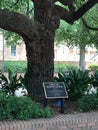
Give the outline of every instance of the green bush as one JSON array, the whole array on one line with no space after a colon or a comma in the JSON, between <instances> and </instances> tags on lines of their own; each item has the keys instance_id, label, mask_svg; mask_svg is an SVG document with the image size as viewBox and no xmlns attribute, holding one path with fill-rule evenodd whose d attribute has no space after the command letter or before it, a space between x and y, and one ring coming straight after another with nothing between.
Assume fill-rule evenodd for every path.
<instances>
[{"instance_id":1,"label":"green bush","mask_svg":"<svg viewBox=\"0 0 98 130\"><path fill-rule=\"evenodd\" d=\"M82 97L82 98L77 101L77 109L81 111L87 112L98 108L98 97L96 97L96 94L88 94Z\"/></svg>"},{"instance_id":2,"label":"green bush","mask_svg":"<svg viewBox=\"0 0 98 130\"><path fill-rule=\"evenodd\" d=\"M21 73L26 72L27 64L27 62L25 61L5 61L4 64L5 72L9 71L7 70L10 69L14 72L16 72L19 73L17 72ZM78 66L74 65L70 65L62 63L54 63L54 73L63 72L67 71L72 68L77 69L78 69Z\"/></svg>"},{"instance_id":3,"label":"green bush","mask_svg":"<svg viewBox=\"0 0 98 130\"><path fill-rule=\"evenodd\" d=\"M95 88L97 88L98 91L98 70L94 69L93 72L93 74L91 75L93 79L94 79L92 83Z\"/></svg>"},{"instance_id":4,"label":"green bush","mask_svg":"<svg viewBox=\"0 0 98 130\"><path fill-rule=\"evenodd\" d=\"M67 70L70 71L72 69L77 71L79 68L77 65L67 65Z\"/></svg>"},{"instance_id":5,"label":"green bush","mask_svg":"<svg viewBox=\"0 0 98 130\"><path fill-rule=\"evenodd\" d=\"M55 63L54 66L54 73L65 72L71 69L76 69L77 71L78 67L79 66L73 65L69 65L62 63Z\"/></svg>"},{"instance_id":6,"label":"green bush","mask_svg":"<svg viewBox=\"0 0 98 130\"><path fill-rule=\"evenodd\" d=\"M66 66L67 68L66 64L59 63L55 63L54 66L54 72L56 73L61 72L63 72L67 69Z\"/></svg>"},{"instance_id":7,"label":"green bush","mask_svg":"<svg viewBox=\"0 0 98 130\"><path fill-rule=\"evenodd\" d=\"M82 97L88 89L90 85L88 84L91 84L92 80L93 79L89 76L89 72L87 71L84 72L78 69L79 70L69 69L71 70L67 73L58 73L58 77L54 77L54 81L55 80L59 82L64 82L67 90L68 91L69 99L72 100L77 100L77 99Z\"/></svg>"},{"instance_id":8,"label":"green bush","mask_svg":"<svg viewBox=\"0 0 98 130\"><path fill-rule=\"evenodd\" d=\"M5 72L9 71L7 70L10 69L14 72L17 72L18 74L18 72L21 73L22 73L26 70L27 66L27 62L25 61L6 61L4 62L4 66Z\"/></svg>"},{"instance_id":9,"label":"green bush","mask_svg":"<svg viewBox=\"0 0 98 130\"><path fill-rule=\"evenodd\" d=\"M91 64L87 67L91 70L98 70L98 65L96 64Z\"/></svg>"},{"instance_id":10,"label":"green bush","mask_svg":"<svg viewBox=\"0 0 98 130\"><path fill-rule=\"evenodd\" d=\"M37 102L33 101L28 97L18 97L12 96L6 97L4 93L2 92L0 92L0 120L8 119L10 120L14 119L25 120L32 118L47 117L48 117L48 118L53 116L53 115L50 108L46 107L47 108L41 108L39 104Z\"/></svg>"},{"instance_id":11,"label":"green bush","mask_svg":"<svg viewBox=\"0 0 98 130\"><path fill-rule=\"evenodd\" d=\"M26 79L24 74L24 77L20 76L18 77L17 73L15 73L11 70L8 70L8 76L7 78L4 74L0 73L0 80L3 81L2 87L2 91L3 90L7 93L9 93L9 95L14 95L15 90L16 90L20 87L25 88L26 86L24 85L26 85L25 81Z\"/></svg>"}]
</instances>

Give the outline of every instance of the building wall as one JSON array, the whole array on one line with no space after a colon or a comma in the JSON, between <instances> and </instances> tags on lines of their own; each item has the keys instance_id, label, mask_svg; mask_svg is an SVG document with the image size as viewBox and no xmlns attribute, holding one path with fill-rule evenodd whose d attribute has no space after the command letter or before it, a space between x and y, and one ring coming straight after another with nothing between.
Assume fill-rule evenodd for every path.
<instances>
[{"instance_id":1,"label":"building wall","mask_svg":"<svg viewBox=\"0 0 98 130\"><path fill-rule=\"evenodd\" d=\"M54 61L77 61L78 63L80 55L79 54L79 49L76 48L70 49L68 47L64 46L59 46L61 47L56 47L54 48L54 52L55 58L54 56ZM22 45L17 45L16 48L16 55L15 57L11 56L11 47L7 47L5 44L4 49L4 59L7 60L26 60L26 55L25 44L20 44ZM90 49L92 50L86 51L85 56L85 58L87 62L94 62L98 61L98 56L94 57L95 54L96 56L96 50L94 49ZM1 45L3 44L0 44L0 60L2 60L2 47Z\"/></svg>"},{"instance_id":2,"label":"building wall","mask_svg":"<svg viewBox=\"0 0 98 130\"><path fill-rule=\"evenodd\" d=\"M59 45L61 46L55 46L54 51L55 58L54 56L54 61L58 61L65 62L69 64L77 64L78 66L79 62L79 49L77 47L71 48L69 48L63 45ZM25 44L17 45L16 48L16 56L14 57L11 56L11 47L7 47L5 43L6 43L4 40L4 60L10 60L21 61L26 60L26 55ZM85 54L86 54L85 57L86 61L86 65L94 63L96 64L98 60L98 56L96 55L96 51L98 51L94 48L92 48L88 47ZM3 46L3 41L2 32L0 32L0 61L2 61L2 56L3 50L2 52Z\"/></svg>"},{"instance_id":3,"label":"building wall","mask_svg":"<svg viewBox=\"0 0 98 130\"><path fill-rule=\"evenodd\" d=\"M55 56L54 60L57 61L79 61L80 56L80 52L78 47L70 48L67 47L63 45L61 45L59 46L54 48L55 52ZM85 59L87 62L91 62L98 61L98 56L96 55L97 53L96 54L97 50L95 48L87 47L86 50L85 55Z\"/></svg>"},{"instance_id":4,"label":"building wall","mask_svg":"<svg viewBox=\"0 0 98 130\"><path fill-rule=\"evenodd\" d=\"M4 59L7 60L16 60L14 61L19 60L26 60L26 56L25 45L23 44L19 45L17 45L16 48L16 56L15 57L11 56L11 47L9 47L5 46L4 53Z\"/></svg>"}]
</instances>

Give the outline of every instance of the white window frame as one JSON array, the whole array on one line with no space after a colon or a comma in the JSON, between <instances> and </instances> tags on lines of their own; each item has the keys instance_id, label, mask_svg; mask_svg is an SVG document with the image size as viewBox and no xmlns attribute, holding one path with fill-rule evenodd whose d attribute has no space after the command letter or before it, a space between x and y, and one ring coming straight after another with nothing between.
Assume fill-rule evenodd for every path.
<instances>
[{"instance_id":1,"label":"white window frame","mask_svg":"<svg viewBox=\"0 0 98 130\"><path fill-rule=\"evenodd\" d=\"M12 45L10 48L10 54L11 58L16 58L17 56L17 49L16 45ZM12 47L15 47L15 50L12 50ZM12 53L12 51L13 51L13 52Z\"/></svg>"}]
</instances>

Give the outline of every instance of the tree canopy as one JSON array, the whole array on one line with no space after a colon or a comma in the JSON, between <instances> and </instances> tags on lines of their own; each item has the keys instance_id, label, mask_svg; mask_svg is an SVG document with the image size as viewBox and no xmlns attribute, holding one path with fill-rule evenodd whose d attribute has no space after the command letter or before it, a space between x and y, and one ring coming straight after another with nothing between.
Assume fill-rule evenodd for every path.
<instances>
[{"instance_id":1,"label":"tree canopy","mask_svg":"<svg viewBox=\"0 0 98 130\"><path fill-rule=\"evenodd\" d=\"M22 15L22 14L27 15L32 12L33 12L34 5L32 4L37 3L39 3L38 1L32 0L12 0L8 1L10 0L4 0L6 1L1 0L0 3L0 20L1 18L0 23L0 27L5 29L11 31L18 33L20 35L24 35L20 33L23 33L21 32L17 32L17 30L15 29L13 31L13 28L17 25L13 25L13 27L12 27L9 25L10 27L7 26L4 22L2 26L2 21L4 20L4 16L7 20L10 20L9 24L12 20L13 24L17 23L13 21L13 18L17 19L18 26L19 24L18 20L23 19L20 23L21 23L21 22L26 24L28 23L28 19L27 17ZM63 5L68 7L68 9L64 8L60 5L55 5L54 7L55 11L54 11L56 15L57 15L62 19L65 21L66 21L71 24L75 21L80 18L91 8L98 2L97 0L89 0L82 5L78 10L75 10L74 5L75 4L74 0L59 0L59 2L63 4ZM44 0L44 4L40 3L41 4L43 5L41 7L45 7L46 9L50 8L47 6L51 6L53 4L55 4L56 0L50 0L52 1ZM7 19L10 15L11 16L10 18L12 19ZM12 11L17 11L17 13L16 13ZM21 28L19 26L15 28ZM5 24L6 26L4 27L3 25ZM30 25L32 24L30 23L29 23ZM49 5L50 3L51 5ZM21 15L20 13L21 11ZM22 29L22 26L21 27Z\"/></svg>"},{"instance_id":2,"label":"tree canopy","mask_svg":"<svg viewBox=\"0 0 98 130\"><path fill-rule=\"evenodd\" d=\"M80 59L79 64L81 69L82 68L84 71L85 67L85 51L87 46L96 47L97 50L98 48L98 37L97 39L98 34L97 30L98 22L97 24L98 19L98 15L96 13L98 9L98 5L95 6L88 11L83 17L83 18L77 21L73 24L73 26L69 25L71 24L66 23L63 21L62 20L59 28L58 30L57 28L56 34L55 41L56 39L56 44L60 44L62 43L68 46L68 47L72 47L77 46L79 49L80 47ZM86 24L89 23L89 26ZM82 58L82 62L81 60Z\"/></svg>"}]
</instances>

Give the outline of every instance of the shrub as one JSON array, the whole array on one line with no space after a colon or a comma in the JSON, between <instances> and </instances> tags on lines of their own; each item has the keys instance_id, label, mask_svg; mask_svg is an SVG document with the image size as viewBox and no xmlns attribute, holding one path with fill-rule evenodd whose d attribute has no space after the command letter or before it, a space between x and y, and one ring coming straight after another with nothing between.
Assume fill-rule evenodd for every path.
<instances>
[{"instance_id":1,"label":"shrub","mask_svg":"<svg viewBox=\"0 0 98 130\"><path fill-rule=\"evenodd\" d=\"M11 69L13 72L22 73L26 72L27 66L27 62L25 61L5 61L4 64L5 72L9 71L7 70L11 68ZM68 71L69 69L74 68L72 69L77 69L79 68L75 65L70 65L63 63L55 63L54 66L54 71L55 73Z\"/></svg>"},{"instance_id":2,"label":"shrub","mask_svg":"<svg viewBox=\"0 0 98 130\"><path fill-rule=\"evenodd\" d=\"M54 72L57 73L61 72L65 72L71 69L73 69L77 70L78 68L78 66L74 65L69 65L62 63L55 63L54 66Z\"/></svg>"},{"instance_id":3,"label":"shrub","mask_svg":"<svg viewBox=\"0 0 98 130\"><path fill-rule=\"evenodd\" d=\"M78 70L71 69L67 74L65 73L58 73L58 77L53 78L55 79L55 80L60 82L64 82L67 90L68 91L69 99L72 100L77 100L77 99L82 97L85 93L85 91L87 91L89 86L91 85L88 85L92 82L92 78L90 77L89 76L89 72L87 71L84 72L78 69Z\"/></svg>"},{"instance_id":4,"label":"shrub","mask_svg":"<svg viewBox=\"0 0 98 130\"><path fill-rule=\"evenodd\" d=\"M11 95L14 95L15 90L19 88L21 84L21 88L22 87L24 88L26 86L22 86L22 84L19 82L23 81L21 79L21 75L19 78L17 74L17 73L12 72L12 70L8 70L8 77L7 77L3 74L1 72L0 76L0 80L3 82L2 86L2 90L5 90L7 94L8 92L10 96Z\"/></svg>"},{"instance_id":5,"label":"shrub","mask_svg":"<svg viewBox=\"0 0 98 130\"><path fill-rule=\"evenodd\" d=\"M94 69L96 70L93 70L93 74L91 75L93 78L94 79L92 83L95 88L97 88L98 91L98 70Z\"/></svg>"},{"instance_id":6,"label":"shrub","mask_svg":"<svg viewBox=\"0 0 98 130\"><path fill-rule=\"evenodd\" d=\"M10 67L13 72L17 72L18 74L18 72L21 73L22 73L26 70L27 66L27 62L25 61L5 61L4 64L5 72L7 72L9 68L10 70Z\"/></svg>"},{"instance_id":7,"label":"shrub","mask_svg":"<svg viewBox=\"0 0 98 130\"><path fill-rule=\"evenodd\" d=\"M59 63L55 63L54 66L54 72L56 73L61 72L65 72L63 71L67 70L66 66L67 68L66 64Z\"/></svg>"},{"instance_id":8,"label":"shrub","mask_svg":"<svg viewBox=\"0 0 98 130\"><path fill-rule=\"evenodd\" d=\"M91 64L87 67L91 70L98 70L98 65L96 64Z\"/></svg>"},{"instance_id":9,"label":"shrub","mask_svg":"<svg viewBox=\"0 0 98 130\"><path fill-rule=\"evenodd\" d=\"M33 101L28 97L17 97L13 96L5 97L5 94L1 93L0 94L0 120L7 119L11 119L9 120L15 119L26 120L32 118L47 117L52 117L52 114L51 109L47 107L48 108L41 108L39 104L37 102Z\"/></svg>"},{"instance_id":10,"label":"shrub","mask_svg":"<svg viewBox=\"0 0 98 130\"><path fill-rule=\"evenodd\" d=\"M87 112L98 108L98 97L96 97L96 94L88 94L82 97L82 98L77 101L77 109L82 111Z\"/></svg>"},{"instance_id":11,"label":"shrub","mask_svg":"<svg viewBox=\"0 0 98 130\"><path fill-rule=\"evenodd\" d=\"M71 71L70 70L72 69L77 71L79 68L77 65L67 65L66 69L67 67L67 70Z\"/></svg>"}]
</instances>

